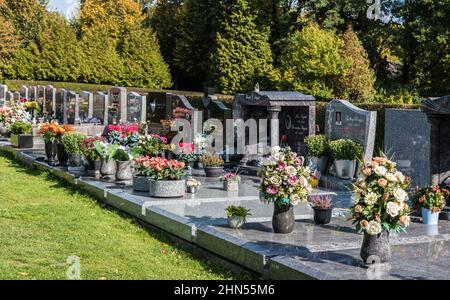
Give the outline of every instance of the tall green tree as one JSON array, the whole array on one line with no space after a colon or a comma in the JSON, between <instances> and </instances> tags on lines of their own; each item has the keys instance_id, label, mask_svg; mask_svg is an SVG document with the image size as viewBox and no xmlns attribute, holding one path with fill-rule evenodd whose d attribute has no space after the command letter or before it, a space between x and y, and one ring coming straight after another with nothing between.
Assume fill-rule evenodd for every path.
<instances>
[{"instance_id":1,"label":"tall green tree","mask_svg":"<svg viewBox=\"0 0 450 300\"><path fill-rule=\"evenodd\" d=\"M343 57L351 59L351 62L349 67L344 74L342 74L336 78L335 93L336 96L342 99L347 99L353 102L370 102L374 92L374 87L375 77L369 62L367 53L350 25L343 35L344 46L342 52Z\"/></svg>"},{"instance_id":2,"label":"tall green tree","mask_svg":"<svg viewBox=\"0 0 450 300\"><path fill-rule=\"evenodd\" d=\"M244 92L252 88L258 80L264 80L272 70L272 54L269 42L269 34L268 30L262 31L258 30L252 10L248 0L221 0L219 7L220 15L216 40L217 49L214 55L213 64L217 87L222 93L231 94L239 92Z\"/></svg>"},{"instance_id":3,"label":"tall green tree","mask_svg":"<svg viewBox=\"0 0 450 300\"><path fill-rule=\"evenodd\" d=\"M17 35L14 27L11 22L10 22L0 15L0 80L2 79L5 66L8 65L9 61L18 50L20 45L20 41Z\"/></svg>"}]
</instances>

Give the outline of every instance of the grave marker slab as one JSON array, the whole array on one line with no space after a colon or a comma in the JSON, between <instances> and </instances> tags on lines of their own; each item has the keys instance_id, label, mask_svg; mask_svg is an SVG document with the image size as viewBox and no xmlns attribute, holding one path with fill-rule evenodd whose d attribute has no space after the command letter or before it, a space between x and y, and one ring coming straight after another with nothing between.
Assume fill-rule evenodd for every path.
<instances>
[{"instance_id":1,"label":"grave marker slab","mask_svg":"<svg viewBox=\"0 0 450 300\"><path fill-rule=\"evenodd\" d=\"M8 88L7 85L0 85L0 107L2 107L6 105L7 97Z\"/></svg>"},{"instance_id":2,"label":"grave marker slab","mask_svg":"<svg viewBox=\"0 0 450 300\"><path fill-rule=\"evenodd\" d=\"M326 108L325 131L326 136L331 140L346 139L350 139L360 144L363 148L363 159L367 161L371 160L373 156L375 140L376 124L377 113L361 109L347 101L343 100L332 100Z\"/></svg>"},{"instance_id":3,"label":"grave marker slab","mask_svg":"<svg viewBox=\"0 0 450 300\"><path fill-rule=\"evenodd\" d=\"M60 123L67 124L67 119L66 115L67 107L67 90L61 88L57 90L55 105L55 117Z\"/></svg>"},{"instance_id":4,"label":"grave marker slab","mask_svg":"<svg viewBox=\"0 0 450 300\"><path fill-rule=\"evenodd\" d=\"M172 94L163 92L150 92L147 96L147 120L151 121L152 123L159 124L161 120L167 119L171 117L171 114L167 108L172 98Z\"/></svg>"},{"instance_id":5,"label":"grave marker slab","mask_svg":"<svg viewBox=\"0 0 450 300\"><path fill-rule=\"evenodd\" d=\"M397 168L407 176L411 177L413 187L417 186L422 187L428 186L430 182L430 131L431 127L428 123L427 118L425 113L419 110L395 109L387 109L385 113L385 137L384 141L385 147L384 151L387 156L397 162Z\"/></svg>"},{"instance_id":6,"label":"grave marker slab","mask_svg":"<svg viewBox=\"0 0 450 300\"><path fill-rule=\"evenodd\" d=\"M96 92L93 97L93 105L92 110L93 108L92 114L93 122L98 123L105 125L107 125L108 121L108 95L102 92Z\"/></svg>"},{"instance_id":7,"label":"grave marker slab","mask_svg":"<svg viewBox=\"0 0 450 300\"><path fill-rule=\"evenodd\" d=\"M51 85L49 85L45 87L45 99L44 97L45 103L45 111L48 117L55 117L56 107L56 94L57 90Z\"/></svg>"},{"instance_id":8,"label":"grave marker slab","mask_svg":"<svg viewBox=\"0 0 450 300\"><path fill-rule=\"evenodd\" d=\"M85 91L84 91L79 94L79 112L78 116L81 123L90 123L93 115L93 93Z\"/></svg>"},{"instance_id":9,"label":"grave marker slab","mask_svg":"<svg viewBox=\"0 0 450 300\"><path fill-rule=\"evenodd\" d=\"M112 87L108 92L109 103L108 108L109 115L108 116L108 124L118 124L127 120L127 89L123 87Z\"/></svg>"},{"instance_id":10,"label":"grave marker slab","mask_svg":"<svg viewBox=\"0 0 450 300\"><path fill-rule=\"evenodd\" d=\"M130 92L127 96L127 119L126 117L127 122L132 123L137 123L146 122L146 111L147 105L146 100L146 96L143 96L135 92Z\"/></svg>"},{"instance_id":11,"label":"grave marker slab","mask_svg":"<svg viewBox=\"0 0 450 300\"><path fill-rule=\"evenodd\" d=\"M27 101L30 100L29 88L27 86L23 85L20 89L20 97L26 99Z\"/></svg>"}]
</instances>

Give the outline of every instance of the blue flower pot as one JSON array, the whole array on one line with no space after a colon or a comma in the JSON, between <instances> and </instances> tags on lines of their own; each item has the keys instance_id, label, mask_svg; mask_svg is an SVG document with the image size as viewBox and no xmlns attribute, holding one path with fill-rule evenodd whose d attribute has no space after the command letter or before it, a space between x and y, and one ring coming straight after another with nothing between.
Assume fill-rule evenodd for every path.
<instances>
[{"instance_id":1,"label":"blue flower pot","mask_svg":"<svg viewBox=\"0 0 450 300\"><path fill-rule=\"evenodd\" d=\"M424 208L421 209L422 212L423 224L432 225L437 225L438 223L440 213L439 212L435 213L433 213L430 209Z\"/></svg>"}]
</instances>

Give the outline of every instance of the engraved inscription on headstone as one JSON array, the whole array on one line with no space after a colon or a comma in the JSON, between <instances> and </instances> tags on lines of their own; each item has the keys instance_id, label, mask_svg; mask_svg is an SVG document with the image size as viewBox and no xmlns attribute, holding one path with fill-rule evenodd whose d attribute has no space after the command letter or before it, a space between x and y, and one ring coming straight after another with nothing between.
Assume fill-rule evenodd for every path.
<instances>
[{"instance_id":1,"label":"engraved inscription on headstone","mask_svg":"<svg viewBox=\"0 0 450 300\"><path fill-rule=\"evenodd\" d=\"M171 98L171 94L163 92L150 92L147 96L147 120L153 123L159 124L161 120L167 119L171 116L167 114L167 104Z\"/></svg>"},{"instance_id":2,"label":"engraved inscription on headstone","mask_svg":"<svg viewBox=\"0 0 450 300\"><path fill-rule=\"evenodd\" d=\"M109 112L108 121L109 124L118 124L127 120L127 92L126 88L122 87L114 87L109 90L108 95L109 99L108 112Z\"/></svg>"}]
</instances>

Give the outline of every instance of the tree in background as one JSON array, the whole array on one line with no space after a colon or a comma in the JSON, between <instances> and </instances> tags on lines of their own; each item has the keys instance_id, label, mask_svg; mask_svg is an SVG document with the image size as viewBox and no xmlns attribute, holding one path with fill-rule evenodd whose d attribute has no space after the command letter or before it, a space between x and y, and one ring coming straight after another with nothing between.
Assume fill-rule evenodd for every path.
<instances>
[{"instance_id":1,"label":"tree in background","mask_svg":"<svg viewBox=\"0 0 450 300\"><path fill-rule=\"evenodd\" d=\"M255 85L258 80L264 80L272 70L272 55L269 42L269 35L268 30L264 31L259 31L256 26L255 22L255 18L250 8L249 1L245 0L221 0L219 7L220 15L218 25L218 30L216 40L217 46L213 61L214 73L218 90L224 93L229 94L250 90Z\"/></svg>"},{"instance_id":2,"label":"tree in background","mask_svg":"<svg viewBox=\"0 0 450 300\"><path fill-rule=\"evenodd\" d=\"M174 53L174 63L182 72L185 79L193 83L191 88L199 90L205 84L211 83L213 53L216 47L216 38L217 26L216 21L218 12L217 9L218 0L186 0L183 5L184 13L179 25L180 31L178 38L173 41Z\"/></svg>"},{"instance_id":3,"label":"tree in background","mask_svg":"<svg viewBox=\"0 0 450 300\"><path fill-rule=\"evenodd\" d=\"M20 43L19 37L17 35L14 27L11 22L7 21L4 17L0 15L0 80L2 79L3 75L4 68L9 62L11 58L17 51L19 49Z\"/></svg>"},{"instance_id":4,"label":"tree in background","mask_svg":"<svg viewBox=\"0 0 450 300\"><path fill-rule=\"evenodd\" d=\"M297 90L301 92L313 95L321 99L331 99L335 97L335 92L333 89L333 83L337 77L341 76L346 73L351 64L351 59L342 56L344 48L344 42L338 35L331 31L322 29L315 23L311 23L299 31L297 31L290 35L287 42L287 47L282 55L278 81L278 87L282 89Z\"/></svg>"},{"instance_id":5,"label":"tree in background","mask_svg":"<svg viewBox=\"0 0 450 300\"><path fill-rule=\"evenodd\" d=\"M403 19L400 31L400 35L398 37L402 47L400 48L403 65L403 85L410 86L420 91L423 96L437 96L450 93L450 0L420 0L408 1L398 8L397 15Z\"/></svg>"},{"instance_id":6,"label":"tree in background","mask_svg":"<svg viewBox=\"0 0 450 300\"><path fill-rule=\"evenodd\" d=\"M343 35L344 46L342 50L342 56L351 59L351 64L344 74L341 75L336 78L335 90L335 94L338 98L347 99L353 102L368 102L373 98L375 77L369 65L369 61L367 55L367 53L361 43L351 26L349 26Z\"/></svg>"}]
</instances>

